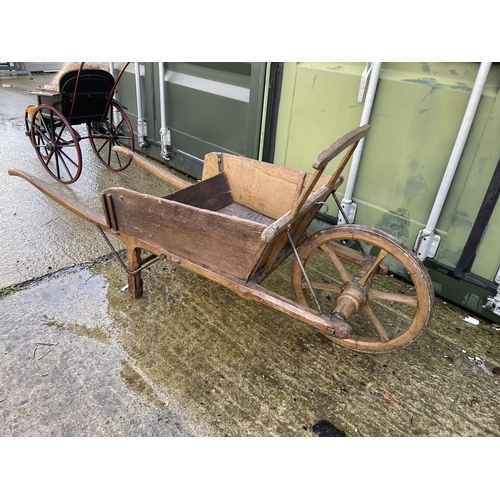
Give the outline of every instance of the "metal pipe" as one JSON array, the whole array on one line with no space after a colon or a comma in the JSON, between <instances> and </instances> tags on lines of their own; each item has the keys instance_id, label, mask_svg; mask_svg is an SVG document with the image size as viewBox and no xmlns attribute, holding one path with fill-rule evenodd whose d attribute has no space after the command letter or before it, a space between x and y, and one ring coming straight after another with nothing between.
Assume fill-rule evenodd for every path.
<instances>
[{"instance_id":1,"label":"metal pipe","mask_svg":"<svg viewBox=\"0 0 500 500\"><path fill-rule=\"evenodd\" d=\"M147 146L146 138L147 136L147 125L146 121L143 116L142 99L142 90L141 83L140 64L137 62L134 63L135 79L136 87L137 109L137 122L138 134L139 146L144 150Z\"/></svg>"},{"instance_id":2,"label":"metal pipe","mask_svg":"<svg viewBox=\"0 0 500 500\"><path fill-rule=\"evenodd\" d=\"M159 62L159 73L160 95L161 129L160 127L161 150L161 157L167 160L171 159L172 157L167 147L171 145L171 137L170 132L167 126L166 96L165 69L164 62Z\"/></svg>"},{"instance_id":3,"label":"metal pipe","mask_svg":"<svg viewBox=\"0 0 500 500\"><path fill-rule=\"evenodd\" d=\"M120 122L120 118L121 118L120 114L116 108L113 108L113 124L117 124ZM115 78L115 67L114 62L109 62L109 71L114 78ZM116 87L115 87L112 98L116 98L117 91Z\"/></svg>"},{"instance_id":4,"label":"metal pipe","mask_svg":"<svg viewBox=\"0 0 500 500\"><path fill-rule=\"evenodd\" d=\"M481 63L478 73L458 135L437 195L426 226L425 231L429 234L435 229L454 176L469 134L479 103L484 86L492 63Z\"/></svg>"},{"instance_id":5,"label":"metal pipe","mask_svg":"<svg viewBox=\"0 0 500 500\"><path fill-rule=\"evenodd\" d=\"M341 202L344 213L350 218L347 222L344 218L344 216L339 210L338 219L338 224L349 223L354 222L354 217L356 212L357 206L352 200L352 196L356 180L365 139L363 137L360 141L353 155L352 161L344 196ZM371 68L370 73L370 79L360 122L360 126L367 124L369 121L372 109L380 74L381 67L382 63L376 61L371 67L369 62L366 67ZM364 83L362 78L360 91L364 90Z\"/></svg>"},{"instance_id":6,"label":"metal pipe","mask_svg":"<svg viewBox=\"0 0 500 500\"><path fill-rule=\"evenodd\" d=\"M262 110L261 126L259 143L259 147L258 160L262 162L263 154L264 142L266 126L267 114L267 110L269 98L269 93L270 87L269 83L270 81L270 77L271 63L267 62L266 65L266 72L264 88L264 92Z\"/></svg>"},{"instance_id":7,"label":"metal pipe","mask_svg":"<svg viewBox=\"0 0 500 500\"><path fill-rule=\"evenodd\" d=\"M443 177L425 228L420 231L417 238L414 249L418 251L418 255L421 260L435 255L441 238L435 234L436 227L454 177L470 131L492 63L490 62L484 62L480 64L478 72L458 134Z\"/></svg>"}]
</instances>

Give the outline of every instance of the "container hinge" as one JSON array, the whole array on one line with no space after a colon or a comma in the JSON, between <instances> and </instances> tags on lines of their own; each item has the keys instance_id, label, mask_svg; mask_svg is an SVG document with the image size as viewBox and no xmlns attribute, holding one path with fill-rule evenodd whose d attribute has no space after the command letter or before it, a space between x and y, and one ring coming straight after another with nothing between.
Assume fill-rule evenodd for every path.
<instances>
[{"instance_id":1,"label":"container hinge","mask_svg":"<svg viewBox=\"0 0 500 500\"><path fill-rule=\"evenodd\" d=\"M173 156L172 155L169 149L171 145L171 134L170 130L166 127L160 127L161 149L161 157L166 160L171 160Z\"/></svg>"},{"instance_id":2,"label":"container hinge","mask_svg":"<svg viewBox=\"0 0 500 500\"><path fill-rule=\"evenodd\" d=\"M222 153L218 152L217 155L218 168L218 172L221 173L223 172L223 166Z\"/></svg>"},{"instance_id":3,"label":"container hinge","mask_svg":"<svg viewBox=\"0 0 500 500\"><path fill-rule=\"evenodd\" d=\"M497 292L495 296L488 297L486 303L483 307L483 309L490 310L492 313L500 316L500 267L495 277L495 281L498 285Z\"/></svg>"},{"instance_id":4,"label":"container hinge","mask_svg":"<svg viewBox=\"0 0 500 500\"><path fill-rule=\"evenodd\" d=\"M139 118L137 123L137 127L138 131L137 132L139 141L139 145L141 149L145 149L149 146L146 140L147 136L147 121L148 120Z\"/></svg>"},{"instance_id":5,"label":"container hinge","mask_svg":"<svg viewBox=\"0 0 500 500\"><path fill-rule=\"evenodd\" d=\"M434 232L428 233L423 229L419 231L414 247L414 250L417 254L418 258L423 261L427 258L432 258L436 255L437 251L440 241L441 237Z\"/></svg>"}]
</instances>

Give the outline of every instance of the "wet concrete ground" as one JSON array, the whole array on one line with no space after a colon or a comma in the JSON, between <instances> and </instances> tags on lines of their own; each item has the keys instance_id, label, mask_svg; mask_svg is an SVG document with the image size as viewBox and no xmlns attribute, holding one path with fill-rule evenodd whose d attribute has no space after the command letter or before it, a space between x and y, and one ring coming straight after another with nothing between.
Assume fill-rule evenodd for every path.
<instances>
[{"instance_id":1,"label":"wet concrete ground","mask_svg":"<svg viewBox=\"0 0 500 500\"><path fill-rule=\"evenodd\" d=\"M500 327L481 319L478 326L463 321L470 314L438 298L430 329L411 346L388 355L360 354L337 346L307 326L258 304L247 302L221 286L162 261L144 272L144 297L135 301L123 290L127 277L114 258L106 258L110 251L93 226L54 203L23 180L7 176L7 168L20 168L51 182L23 133L24 107L34 101L25 91L53 77L36 75L36 82L24 77L0 81L13 87L0 87L0 233L4 256L0 280L0 436L315 436L313 425L324 420L349 436L499 436ZM90 206L99 209L98 193L106 187L118 185L157 195L171 190L135 164L117 175L93 162L90 149L84 152L84 169L79 181L70 186L54 185ZM289 295L290 272L286 264L272 276L270 287ZM397 288L398 281L387 278Z\"/></svg>"}]
</instances>

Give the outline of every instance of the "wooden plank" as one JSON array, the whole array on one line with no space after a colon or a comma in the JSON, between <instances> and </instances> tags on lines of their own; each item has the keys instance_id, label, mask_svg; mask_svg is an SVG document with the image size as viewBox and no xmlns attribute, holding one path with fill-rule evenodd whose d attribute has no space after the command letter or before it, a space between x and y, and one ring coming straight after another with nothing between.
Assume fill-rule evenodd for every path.
<instances>
[{"instance_id":1,"label":"wooden plank","mask_svg":"<svg viewBox=\"0 0 500 500\"><path fill-rule=\"evenodd\" d=\"M58 203L65 208L84 219L93 223L97 223L101 225L103 229L107 229L106 219L103 215L87 206L75 199L68 196L64 193L41 179L25 172L13 169L8 170L9 175L21 177L30 183L50 198Z\"/></svg>"},{"instance_id":2,"label":"wooden plank","mask_svg":"<svg viewBox=\"0 0 500 500\"><path fill-rule=\"evenodd\" d=\"M302 217L302 215L309 212L312 206L319 202L323 201L330 195L329 189L325 186L323 186L306 200L298 215L293 218L288 212L265 229L262 234L262 240L269 243L286 230L289 225L295 222ZM318 205L316 207L318 211L322 206Z\"/></svg>"},{"instance_id":3,"label":"wooden plank","mask_svg":"<svg viewBox=\"0 0 500 500\"><path fill-rule=\"evenodd\" d=\"M207 210L218 211L229 205L233 202L225 173L221 173L204 181L185 188L164 197L166 199L183 203L195 207L202 208Z\"/></svg>"},{"instance_id":4,"label":"wooden plank","mask_svg":"<svg viewBox=\"0 0 500 500\"><path fill-rule=\"evenodd\" d=\"M119 152L127 155L133 158L136 163L166 183L177 189L183 189L192 185L193 184L174 175L167 171L162 169L146 159L145 157L122 146L114 146L113 151Z\"/></svg>"},{"instance_id":5,"label":"wooden plank","mask_svg":"<svg viewBox=\"0 0 500 500\"><path fill-rule=\"evenodd\" d=\"M241 204L273 219L278 219L291 209L294 202L298 197L304 186L308 184L313 174L300 171L247 158L223 153L225 154L220 154L222 168L227 177L234 202ZM205 160L202 179L204 180L219 174L218 153L211 153L205 156ZM319 184L328 182L329 177L324 175Z\"/></svg>"},{"instance_id":6,"label":"wooden plank","mask_svg":"<svg viewBox=\"0 0 500 500\"><path fill-rule=\"evenodd\" d=\"M102 197L112 201L115 222L118 231L157 249L161 252L174 254L217 272L247 280L257 260L266 245L261 240L261 234L266 226L253 221L244 220L224 214L182 204L175 201L152 196L121 188L110 188L102 192Z\"/></svg>"},{"instance_id":7,"label":"wooden plank","mask_svg":"<svg viewBox=\"0 0 500 500\"><path fill-rule=\"evenodd\" d=\"M243 219L250 220L263 224L267 226L273 223L275 220L264 215L256 211L237 203L231 203L231 204L218 211L222 213Z\"/></svg>"}]
</instances>

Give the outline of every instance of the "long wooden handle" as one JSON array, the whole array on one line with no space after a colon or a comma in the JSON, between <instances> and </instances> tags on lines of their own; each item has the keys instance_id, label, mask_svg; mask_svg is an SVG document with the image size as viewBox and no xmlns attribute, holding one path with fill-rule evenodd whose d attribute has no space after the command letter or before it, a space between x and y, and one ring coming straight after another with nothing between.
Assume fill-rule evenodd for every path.
<instances>
[{"instance_id":1,"label":"long wooden handle","mask_svg":"<svg viewBox=\"0 0 500 500\"><path fill-rule=\"evenodd\" d=\"M67 209L88 221L99 224L104 229L108 229L105 217L100 213L92 209L75 199L68 196L43 180L35 176L29 174L25 172L13 169L8 170L9 175L21 177L30 183L43 193Z\"/></svg>"},{"instance_id":2,"label":"long wooden handle","mask_svg":"<svg viewBox=\"0 0 500 500\"><path fill-rule=\"evenodd\" d=\"M172 174L158 167L143 157L134 152L129 149L122 146L113 146L113 151L119 152L127 155L133 158L134 161L154 175L176 189L182 189L193 184Z\"/></svg>"},{"instance_id":3,"label":"long wooden handle","mask_svg":"<svg viewBox=\"0 0 500 500\"><path fill-rule=\"evenodd\" d=\"M328 182L328 186L333 187L340 176L347 163L354 151L357 144L367 133L371 126L366 124L351 131L343 136L317 156L312 166L316 170L309 183L300 195L291 211L291 216L294 217L299 211L322 175L324 170L329 162L347 148L352 146L344 157L336 170Z\"/></svg>"},{"instance_id":4,"label":"long wooden handle","mask_svg":"<svg viewBox=\"0 0 500 500\"><path fill-rule=\"evenodd\" d=\"M317 156L316 160L313 164L314 169L322 171L331 160L353 143L357 142L365 136L370 128L370 125L366 124L355 129L343 136Z\"/></svg>"}]
</instances>

